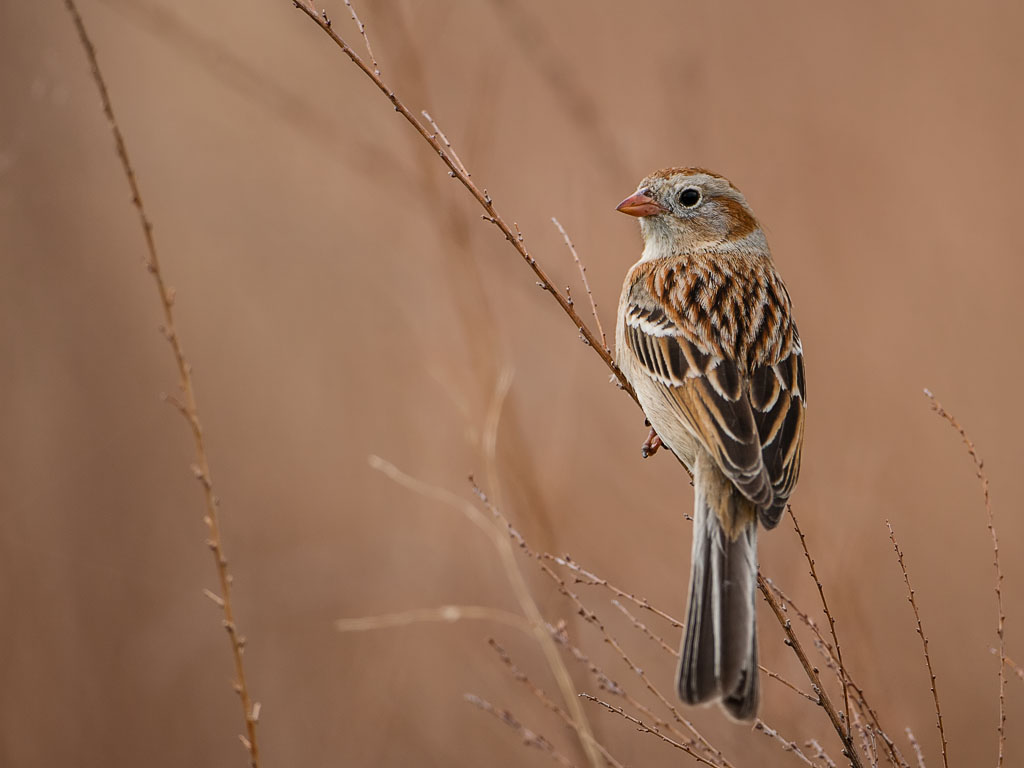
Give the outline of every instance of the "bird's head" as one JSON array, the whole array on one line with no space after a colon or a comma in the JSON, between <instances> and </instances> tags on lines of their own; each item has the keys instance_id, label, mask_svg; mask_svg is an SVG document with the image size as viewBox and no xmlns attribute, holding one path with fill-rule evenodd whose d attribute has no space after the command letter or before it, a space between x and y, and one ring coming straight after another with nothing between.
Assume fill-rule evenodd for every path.
<instances>
[{"instance_id":1,"label":"bird's head","mask_svg":"<svg viewBox=\"0 0 1024 768\"><path fill-rule=\"evenodd\" d=\"M616 206L618 211L638 217L647 248L654 257L692 253L728 252L746 250L764 252L766 248L764 235L744 196L726 178L705 170L696 168L669 168L654 173L641 180L636 192Z\"/></svg>"}]
</instances>

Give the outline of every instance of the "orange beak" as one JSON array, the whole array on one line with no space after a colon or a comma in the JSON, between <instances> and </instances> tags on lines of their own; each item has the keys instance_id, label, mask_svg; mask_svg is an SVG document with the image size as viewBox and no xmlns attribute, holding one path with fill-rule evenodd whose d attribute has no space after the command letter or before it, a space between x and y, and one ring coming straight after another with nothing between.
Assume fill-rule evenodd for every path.
<instances>
[{"instance_id":1,"label":"orange beak","mask_svg":"<svg viewBox=\"0 0 1024 768\"><path fill-rule=\"evenodd\" d=\"M669 210L657 202L652 198L640 193L636 193L622 201L616 208L616 210L632 216L639 217L650 216L666 212Z\"/></svg>"}]
</instances>

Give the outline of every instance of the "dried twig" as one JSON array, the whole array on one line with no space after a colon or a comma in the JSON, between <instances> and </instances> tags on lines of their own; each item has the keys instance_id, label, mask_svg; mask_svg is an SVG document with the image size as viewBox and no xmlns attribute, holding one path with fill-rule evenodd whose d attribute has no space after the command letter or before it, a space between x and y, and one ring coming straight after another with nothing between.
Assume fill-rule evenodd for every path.
<instances>
[{"instance_id":1,"label":"dried twig","mask_svg":"<svg viewBox=\"0 0 1024 768\"><path fill-rule=\"evenodd\" d=\"M1024 669L1010 658L1007 656L1002 656L1002 662L1012 670L1023 682L1024 680ZM995 655L999 654L998 649L990 648L990 652Z\"/></svg>"},{"instance_id":2,"label":"dried twig","mask_svg":"<svg viewBox=\"0 0 1024 768\"><path fill-rule=\"evenodd\" d=\"M652 605L647 599L621 589L610 583L605 579L582 567L567 554L560 557L543 552L540 556L572 571L575 575L575 583L601 587L606 589L619 597L629 600L638 606L659 616L676 628L683 628L682 622Z\"/></svg>"},{"instance_id":3,"label":"dried twig","mask_svg":"<svg viewBox=\"0 0 1024 768\"><path fill-rule=\"evenodd\" d=\"M259 756L256 729L261 704L252 700L248 689L243 660L245 638L237 630L232 603L232 581L221 537L218 510L219 501L214 493L212 477L189 364L176 328L173 309L175 293L165 281L158 257L152 223L147 214L141 193L98 61L95 49L88 35L74 0L65 0L65 5L72 19L90 64L92 76L98 89L103 109L113 135L116 151L132 194L132 203L136 209L146 244L145 266L154 279L160 298L164 319L162 330L171 347L179 375L179 384L183 399L167 398L185 417L193 435L196 457L192 470L202 488L205 500L204 522L208 531L207 543L213 555L220 587L220 595L204 591L223 612L223 624L229 637L235 672L234 690L239 694L247 733L238 736L248 752L251 768L258 768Z\"/></svg>"},{"instance_id":4,"label":"dried twig","mask_svg":"<svg viewBox=\"0 0 1024 768\"><path fill-rule=\"evenodd\" d=\"M488 643L514 678L528 688L533 695L550 711L556 714L566 725L575 730L577 726L570 716L522 671L515 665L507 651L493 638L489 638ZM607 764L613 768L624 768L620 762L613 757L603 745L597 744L598 749Z\"/></svg>"},{"instance_id":5,"label":"dried twig","mask_svg":"<svg viewBox=\"0 0 1024 768\"><path fill-rule=\"evenodd\" d=\"M445 134L426 110L422 110L421 113L424 117L432 126L437 136L443 141L446 148L454 161L462 172L468 177L470 174L461 160Z\"/></svg>"},{"instance_id":6,"label":"dried twig","mask_svg":"<svg viewBox=\"0 0 1024 768\"><path fill-rule=\"evenodd\" d=\"M861 747L868 759L870 768L878 768L878 756L873 739L871 738L872 734L864 725L858 716L854 716L854 728L860 739L861 743Z\"/></svg>"},{"instance_id":7,"label":"dried twig","mask_svg":"<svg viewBox=\"0 0 1024 768\"><path fill-rule=\"evenodd\" d=\"M565 768L574 768L574 764L553 747L549 741L540 734L525 727L510 711L497 708L489 702L476 695L468 693L464 695L465 700L483 711L492 715L519 735L525 746L534 747L547 754L554 761Z\"/></svg>"},{"instance_id":8,"label":"dried twig","mask_svg":"<svg viewBox=\"0 0 1024 768\"><path fill-rule=\"evenodd\" d=\"M973 442L957 419L943 408L941 404L929 390L925 388L924 392L933 411L946 420L959 434L975 466L975 472L982 489L986 514L986 522L992 541L994 557L993 563L995 572L995 590L997 606L997 633L999 641L999 655L1001 660L1006 657L1006 652L1004 630L1005 616L1002 597L1002 588L1003 576L1000 563L998 538L994 523L994 515L991 505L989 490L989 481L985 472L983 462L976 450ZM1001 768L1004 761L1006 712L1005 695L1006 679L1003 665L999 663L999 708L997 768Z\"/></svg>"},{"instance_id":9,"label":"dried twig","mask_svg":"<svg viewBox=\"0 0 1024 768\"><path fill-rule=\"evenodd\" d=\"M916 757L918 768L926 768L925 760L922 749L910 727L906 727L905 730L907 736Z\"/></svg>"},{"instance_id":10,"label":"dried twig","mask_svg":"<svg viewBox=\"0 0 1024 768\"><path fill-rule=\"evenodd\" d=\"M569 236L564 228L557 218L552 217L552 221L561 233L566 244L576 264L580 274L582 282L590 302L597 329L601 337L602 345L606 351L611 352L607 342L607 339L600 320L596 302L593 296L586 273L586 268L579 257L577 252ZM568 296L568 287L565 294Z\"/></svg>"},{"instance_id":11,"label":"dried twig","mask_svg":"<svg viewBox=\"0 0 1024 768\"><path fill-rule=\"evenodd\" d=\"M810 574L817 588L826 618L829 622L831 635L835 646L839 677L843 690L845 719L847 724L847 735L850 736L850 713L848 689L848 676L842 660L841 650L835 627L835 620L829 608L821 582L816 572L815 563L808 550L805 537L800 527L796 516L793 512L791 505L786 505L795 530L799 537L802 549L810 569Z\"/></svg>"},{"instance_id":12,"label":"dried twig","mask_svg":"<svg viewBox=\"0 0 1024 768\"><path fill-rule=\"evenodd\" d=\"M882 727L879 723L877 712L866 701L863 691L851 682L851 686L854 695L852 700L866 722L867 726L875 736L881 739L886 748L885 757L893 768L910 768L909 764L896 743Z\"/></svg>"},{"instance_id":13,"label":"dried twig","mask_svg":"<svg viewBox=\"0 0 1024 768\"><path fill-rule=\"evenodd\" d=\"M916 630L922 641L925 662L930 679L930 689L933 695L937 718L937 725L940 736L944 768L948 768L947 743L944 731L943 721L936 681L928 649L928 641L923 629L917 604L915 598L915 592L912 588L904 561L903 553L898 544L890 521L886 520L890 539L893 545L908 592L908 599L912 607L916 623Z\"/></svg>"},{"instance_id":14,"label":"dried twig","mask_svg":"<svg viewBox=\"0 0 1024 768\"><path fill-rule=\"evenodd\" d=\"M856 723L860 717L867 721L867 726L873 734L882 740L886 747L885 757L893 768L910 768L909 762L903 757L901 751L892 738L879 726L877 713L868 704L864 698L862 691L851 682L854 695L852 701L856 707L850 712Z\"/></svg>"},{"instance_id":15,"label":"dried twig","mask_svg":"<svg viewBox=\"0 0 1024 768\"><path fill-rule=\"evenodd\" d=\"M808 749L813 751L812 758L823 761L828 768L837 768L836 764L824 750L820 744L816 739L811 739L804 744Z\"/></svg>"},{"instance_id":16,"label":"dried twig","mask_svg":"<svg viewBox=\"0 0 1024 768\"><path fill-rule=\"evenodd\" d=\"M767 667L759 664L759 670L769 677L782 684L803 698L817 705L819 700L816 697L809 694L799 688L793 683Z\"/></svg>"},{"instance_id":17,"label":"dried twig","mask_svg":"<svg viewBox=\"0 0 1024 768\"><path fill-rule=\"evenodd\" d=\"M633 723L643 732L655 735L663 741L686 753L698 761L713 768L717 768L720 764L712 762L706 758L694 752L688 745L678 742L662 733L656 726L648 725L642 721L626 712L621 707L617 707L587 693L580 693L581 697L598 704L607 710L620 716Z\"/></svg>"},{"instance_id":18,"label":"dried twig","mask_svg":"<svg viewBox=\"0 0 1024 768\"><path fill-rule=\"evenodd\" d=\"M587 668L597 683L600 689L618 697L660 729L675 735L684 744L693 749L703 749L717 765L722 765L722 757L713 753L710 749L699 744L696 739L683 733L675 724L662 718L630 693L626 688L615 681L577 646L570 642L563 623L557 628L552 628L553 636L557 642L567 649L574 659Z\"/></svg>"},{"instance_id":19,"label":"dried twig","mask_svg":"<svg viewBox=\"0 0 1024 768\"><path fill-rule=\"evenodd\" d=\"M866 757L870 762L871 768L878 768L878 758L877 743L874 738L874 732L869 725L865 725L856 709L852 711L852 726L860 738L863 751Z\"/></svg>"},{"instance_id":20,"label":"dried twig","mask_svg":"<svg viewBox=\"0 0 1024 768\"><path fill-rule=\"evenodd\" d=\"M638 676L645 686L672 715L675 721L689 730L700 744L701 749L705 749L725 766L730 765L719 750L713 746L695 727L692 723L681 715L678 710L653 683L644 671L632 660L618 641L610 634L594 612L585 606L577 594L570 590L564 580L543 561L558 559L544 553L538 553L529 546L522 535L515 529L504 515L475 482L471 476L470 480L474 492L519 548L532 558L538 561L541 569L555 584L558 590L572 601L581 617L593 626L597 628L606 643L611 646L631 670ZM587 571L588 577L598 578Z\"/></svg>"},{"instance_id":21,"label":"dried twig","mask_svg":"<svg viewBox=\"0 0 1024 768\"><path fill-rule=\"evenodd\" d=\"M389 462L376 456L369 456L370 466L380 471L397 483L422 496L444 503L457 509L489 536L498 553L513 592L557 682L567 707L577 724L581 745L593 766L597 766L600 760L595 741L585 714L580 707L570 675L566 669L522 573L518 567L513 549L505 533L473 505L444 489L432 486L406 474Z\"/></svg>"},{"instance_id":22,"label":"dried twig","mask_svg":"<svg viewBox=\"0 0 1024 768\"><path fill-rule=\"evenodd\" d=\"M714 747L696 728L691 721L681 715L677 708L650 679L644 670L636 664L615 637L611 635L597 615L583 604L578 595L568 588L564 581L545 565L541 564L542 570L554 580L559 591L573 602L580 616L598 630L604 640L617 654L620 658L641 681L651 694L655 696L677 723L686 727L698 741L701 747L714 756L722 766L730 766L729 761L725 759L720 750Z\"/></svg>"},{"instance_id":23,"label":"dried twig","mask_svg":"<svg viewBox=\"0 0 1024 768\"><path fill-rule=\"evenodd\" d=\"M551 295L571 320L588 345L593 348L616 377L621 387L635 400L636 396L630 384L615 364L610 352L597 342L597 338L566 298L553 283L526 247L524 239L510 227L496 209L487 190L479 188L462 166L445 147L436 134L431 132L405 105L390 86L348 45L327 20L302 3L292 0L294 7L301 11L320 27L354 64L368 76L393 106L435 151L449 170L449 175L459 180L484 210L483 219L496 226L534 273L540 287Z\"/></svg>"},{"instance_id":24,"label":"dried twig","mask_svg":"<svg viewBox=\"0 0 1024 768\"><path fill-rule=\"evenodd\" d=\"M492 621L512 626L531 635L533 629L523 616L511 612L485 606L465 605L444 605L434 608L423 608L387 614L339 619L335 621L335 628L341 633L367 631L406 626L423 623L452 623L464 620L481 620Z\"/></svg>"},{"instance_id":25,"label":"dried twig","mask_svg":"<svg viewBox=\"0 0 1024 768\"><path fill-rule=\"evenodd\" d=\"M830 645L825 639L817 623L792 600L773 580L765 578L765 582L779 600L782 611L787 612L790 607L801 622L811 630L814 636L814 644L824 660L827 667L835 673L841 682L837 664ZM898 747L881 725L877 711L870 705L863 690L854 680L847 669L847 683L852 691L854 703L861 708L864 717L870 721L873 732L881 738L887 747L887 758L894 768L909 768Z\"/></svg>"},{"instance_id":26,"label":"dried twig","mask_svg":"<svg viewBox=\"0 0 1024 768\"><path fill-rule=\"evenodd\" d=\"M358 16L350 0L344 0L345 4L348 8L362 38L363 38L366 49L371 61L374 71L377 76L381 74L380 70L371 48L370 42L365 30L365 26ZM327 22L329 27L331 22Z\"/></svg>"},{"instance_id":27,"label":"dried twig","mask_svg":"<svg viewBox=\"0 0 1024 768\"><path fill-rule=\"evenodd\" d=\"M814 692L818 697L818 703L825 711L843 745L843 756L847 758L854 768L863 768L860 758L853 744L851 736L843 727L841 719L823 686L817 669L810 662L790 622L786 617L767 580L759 572L758 577L758 586L763 596L786 634L786 642L794 651L812 685Z\"/></svg>"},{"instance_id":28,"label":"dried twig","mask_svg":"<svg viewBox=\"0 0 1024 768\"><path fill-rule=\"evenodd\" d=\"M802 762L812 768L816 768L813 763L800 749L796 742L786 739L775 729L770 727L762 720L759 717L755 722L753 728L779 743L784 751L790 752Z\"/></svg>"},{"instance_id":29,"label":"dried twig","mask_svg":"<svg viewBox=\"0 0 1024 768\"><path fill-rule=\"evenodd\" d=\"M674 648L668 645L663 638L653 632L627 609L617 599L613 599L610 603L626 616L636 629L658 644L664 651L674 657L678 658L679 652Z\"/></svg>"}]
</instances>

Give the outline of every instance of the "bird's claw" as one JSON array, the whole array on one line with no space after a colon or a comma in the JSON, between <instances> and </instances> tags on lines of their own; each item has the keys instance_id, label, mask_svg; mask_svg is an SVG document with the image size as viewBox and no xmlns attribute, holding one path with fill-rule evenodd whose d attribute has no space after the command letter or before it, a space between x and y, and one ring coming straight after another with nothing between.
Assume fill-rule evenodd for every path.
<instances>
[{"instance_id":1,"label":"bird's claw","mask_svg":"<svg viewBox=\"0 0 1024 768\"><path fill-rule=\"evenodd\" d=\"M642 457L645 459L654 455L663 444L662 440L657 434L653 428L651 428L648 436L641 448Z\"/></svg>"}]
</instances>

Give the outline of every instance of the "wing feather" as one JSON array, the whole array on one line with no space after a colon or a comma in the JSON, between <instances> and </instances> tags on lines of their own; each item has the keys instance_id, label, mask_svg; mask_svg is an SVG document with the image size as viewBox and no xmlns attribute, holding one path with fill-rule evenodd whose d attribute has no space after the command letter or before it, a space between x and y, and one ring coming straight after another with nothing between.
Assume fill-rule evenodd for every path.
<instances>
[{"instance_id":1,"label":"wing feather","mask_svg":"<svg viewBox=\"0 0 1024 768\"><path fill-rule=\"evenodd\" d=\"M799 473L804 425L805 390L802 348L790 314L789 296L769 263L767 272L745 274L735 269L716 276L714 265L696 269L668 264L649 268L646 275L634 280L624 301L625 342L642 372L659 384L663 396L685 427L711 456L739 491L758 506L763 525L773 527L778 523ZM724 301L725 293L737 290L757 304L750 316L757 327L743 328L735 297Z\"/></svg>"},{"instance_id":2,"label":"wing feather","mask_svg":"<svg viewBox=\"0 0 1024 768\"><path fill-rule=\"evenodd\" d=\"M804 370L802 353L798 340L790 349L786 358L770 368L766 366L755 370L751 378L751 397L762 445L762 456L772 484L773 500L770 506L761 510L761 520L767 529L777 525L798 478L802 451L805 409ZM767 381L774 381L778 390L771 399L756 397L755 393L760 386L762 395L768 388Z\"/></svg>"}]
</instances>

